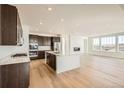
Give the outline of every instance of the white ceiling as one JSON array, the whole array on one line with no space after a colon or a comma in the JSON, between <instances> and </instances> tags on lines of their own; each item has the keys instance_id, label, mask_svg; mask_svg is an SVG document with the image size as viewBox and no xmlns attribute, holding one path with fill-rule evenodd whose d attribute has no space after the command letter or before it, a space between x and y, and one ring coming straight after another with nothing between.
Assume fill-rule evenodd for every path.
<instances>
[{"instance_id":1,"label":"white ceiling","mask_svg":"<svg viewBox=\"0 0 124 93\"><path fill-rule=\"evenodd\" d=\"M32 4L18 4L20 5L15 5L18 7L20 16L22 23L27 25L30 26L30 32L34 33L47 34L68 34L66 33L73 34L77 34L85 36L91 36L105 34L109 33L124 32L124 9L123 5L82 5L67 5L69 4L63 5L54 5ZM48 11L47 8L48 8L51 7L52 9L52 11ZM42 25L39 23L42 22ZM61 21L62 19L62 23Z\"/></svg>"}]
</instances>

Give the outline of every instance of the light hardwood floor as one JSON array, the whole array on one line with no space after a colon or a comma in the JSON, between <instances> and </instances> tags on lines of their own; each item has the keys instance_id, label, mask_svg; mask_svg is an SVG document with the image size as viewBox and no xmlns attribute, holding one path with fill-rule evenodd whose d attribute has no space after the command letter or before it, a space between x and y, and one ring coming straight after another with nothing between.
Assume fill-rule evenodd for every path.
<instances>
[{"instance_id":1,"label":"light hardwood floor","mask_svg":"<svg viewBox=\"0 0 124 93\"><path fill-rule=\"evenodd\" d=\"M94 56L86 55L82 55L81 60L81 67L78 69L76 69L62 73L58 74L54 73L49 66L47 66L44 62L44 60L36 60L31 62L30 67L30 87L33 88L101 88L99 87L104 88L110 87L108 88L118 87L116 88L124 87L124 60L120 59L111 58L105 57Z\"/></svg>"}]
</instances>

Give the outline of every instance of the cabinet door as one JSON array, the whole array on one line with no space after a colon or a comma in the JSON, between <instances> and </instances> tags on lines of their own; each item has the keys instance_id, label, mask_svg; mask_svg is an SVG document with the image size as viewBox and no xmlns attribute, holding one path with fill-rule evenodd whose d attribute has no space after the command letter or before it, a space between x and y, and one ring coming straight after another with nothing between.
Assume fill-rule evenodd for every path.
<instances>
[{"instance_id":1,"label":"cabinet door","mask_svg":"<svg viewBox=\"0 0 124 93\"><path fill-rule=\"evenodd\" d=\"M38 51L38 58L40 59L44 59L45 57L45 51Z\"/></svg>"},{"instance_id":2,"label":"cabinet door","mask_svg":"<svg viewBox=\"0 0 124 93\"><path fill-rule=\"evenodd\" d=\"M48 38L47 37L43 37L43 46L48 46Z\"/></svg>"},{"instance_id":3,"label":"cabinet door","mask_svg":"<svg viewBox=\"0 0 124 93\"><path fill-rule=\"evenodd\" d=\"M29 85L29 62L25 63L15 64L5 65L0 66L1 70L1 87L4 88L27 88Z\"/></svg>"},{"instance_id":4,"label":"cabinet door","mask_svg":"<svg viewBox=\"0 0 124 93\"><path fill-rule=\"evenodd\" d=\"M51 66L55 71L56 69L56 56L55 55L51 55Z\"/></svg>"},{"instance_id":5,"label":"cabinet door","mask_svg":"<svg viewBox=\"0 0 124 93\"><path fill-rule=\"evenodd\" d=\"M54 70L56 70L56 56L52 54L48 53L47 54L47 64Z\"/></svg>"},{"instance_id":6,"label":"cabinet door","mask_svg":"<svg viewBox=\"0 0 124 93\"><path fill-rule=\"evenodd\" d=\"M2 88L18 88L19 84L18 83L19 79L17 78L19 74L18 71L18 67L15 65L5 65L1 66L1 76L2 84Z\"/></svg>"},{"instance_id":7,"label":"cabinet door","mask_svg":"<svg viewBox=\"0 0 124 93\"><path fill-rule=\"evenodd\" d=\"M36 35L31 35L30 33L29 38L29 42L32 43L38 43L38 36Z\"/></svg>"},{"instance_id":8,"label":"cabinet door","mask_svg":"<svg viewBox=\"0 0 124 93\"><path fill-rule=\"evenodd\" d=\"M2 38L1 27L1 13L0 15L0 45L2 45ZM1 4L0 6L0 14L1 12Z\"/></svg>"},{"instance_id":9,"label":"cabinet door","mask_svg":"<svg viewBox=\"0 0 124 93\"><path fill-rule=\"evenodd\" d=\"M50 64L50 54L48 53L46 54L47 60L47 62L46 62L49 66Z\"/></svg>"},{"instance_id":10,"label":"cabinet door","mask_svg":"<svg viewBox=\"0 0 124 93\"><path fill-rule=\"evenodd\" d=\"M53 42L60 42L60 37L53 37Z\"/></svg>"},{"instance_id":11,"label":"cabinet door","mask_svg":"<svg viewBox=\"0 0 124 93\"><path fill-rule=\"evenodd\" d=\"M18 69L19 77L18 75L19 80L18 78L19 82L18 80L19 84L20 89L21 88L25 88L29 87L29 71L30 67L29 62L26 63L18 64Z\"/></svg>"},{"instance_id":12,"label":"cabinet door","mask_svg":"<svg viewBox=\"0 0 124 93\"><path fill-rule=\"evenodd\" d=\"M53 52L54 48L54 44L53 37L51 37L51 49Z\"/></svg>"},{"instance_id":13,"label":"cabinet door","mask_svg":"<svg viewBox=\"0 0 124 93\"><path fill-rule=\"evenodd\" d=\"M2 39L1 44L4 45L16 45L17 43L17 11L16 7L9 5L3 5L5 4L1 5L1 33Z\"/></svg>"},{"instance_id":14,"label":"cabinet door","mask_svg":"<svg viewBox=\"0 0 124 93\"><path fill-rule=\"evenodd\" d=\"M51 37L51 46L52 52L54 49L54 42L60 42L60 37Z\"/></svg>"},{"instance_id":15,"label":"cabinet door","mask_svg":"<svg viewBox=\"0 0 124 93\"><path fill-rule=\"evenodd\" d=\"M44 37L42 37L43 43L42 41L42 46L45 46L46 38Z\"/></svg>"},{"instance_id":16,"label":"cabinet door","mask_svg":"<svg viewBox=\"0 0 124 93\"><path fill-rule=\"evenodd\" d=\"M42 36L38 36L38 44L39 46L43 46L43 37Z\"/></svg>"},{"instance_id":17,"label":"cabinet door","mask_svg":"<svg viewBox=\"0 0 124 93\"><path fill-rule=\"evenodd\" d=\"M47 37L47 46L51 46L51 37Z\"/></svg>"}]
</instances>

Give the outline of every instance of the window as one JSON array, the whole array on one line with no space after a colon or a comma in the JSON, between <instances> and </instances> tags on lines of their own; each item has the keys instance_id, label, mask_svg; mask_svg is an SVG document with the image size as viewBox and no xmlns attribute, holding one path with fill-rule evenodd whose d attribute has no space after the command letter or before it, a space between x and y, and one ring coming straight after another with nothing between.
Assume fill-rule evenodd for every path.
<instances>
[{"instance_id":1,"label":"window","mask_svg":"<svg viewBox=\"0 0 124 93\"><path fill-rule=\"evenodd\" d=\"M123 51L124 53L124 35L120 35L119 37L118 35L118 49L119 51Z\"/></svg>"},{"instance_id":2,"label":"window","mask_svg":"<svg viewBox=\"0 0 124 93\"><path fill-rule=\"evenodd\" d=\"M119 34L121 33L118 33L118 34L106 36L102 36L96 37L92 39L93 41L93 50L101 51L105 51L110 52L108 51L113 52L124 52L124 33Z\"/></svg>"},{"instance_id":3,"label":"window","mask_svg":"<svg viewBox=\"0 0 124 93\"><path fill-rule=\"evenodd\" d=\"M114 36L110 36L106 37L102 37L101 40L101 47L103 51L112 51L112 52L116 51L116 37Z\"/></svg>"},{"instance_id":4,"label":"window","mask_svg":"<svg viewBox=\"0 0 124 93\"><path fill-rule=\"evenodd\" d=\"M93 41L93 50L100 50L100 39L98 38L94 38Z\"/></svg>"}]
</instances>

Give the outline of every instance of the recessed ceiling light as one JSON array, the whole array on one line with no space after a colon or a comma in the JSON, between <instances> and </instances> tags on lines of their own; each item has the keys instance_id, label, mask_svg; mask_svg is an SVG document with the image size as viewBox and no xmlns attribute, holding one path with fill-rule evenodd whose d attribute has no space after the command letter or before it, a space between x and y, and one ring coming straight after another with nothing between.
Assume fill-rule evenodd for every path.
<instances>
[{"instance_id":1,"label":"recessed ceiling light","mask_svg":"<svg viewBox=\"0 0 124 93\"><path fill-rule=\"evenodd\" d=\"M40 22L40 26L41 25L44 23Z\"/></svg>"},{"instance_id":2,"label":"recessed ceiling light","mask_svg":"<svg viewBox=\"0 0 124 93\"><path fill-rule=\"evenodd\" d=\"M62 22L64 22L64 19L62 18L59 20Z\"/></svg>"},{"instance_id":3,"label":"recessed ceiling light","mask_svg":"<svg viewBox=\"0 0 124 93\"><path fill-rule=\"evenodd\" d=\"M49 6L48 11L52 11L52 8L50 7Z\"/></svg>"}]
</instances>

